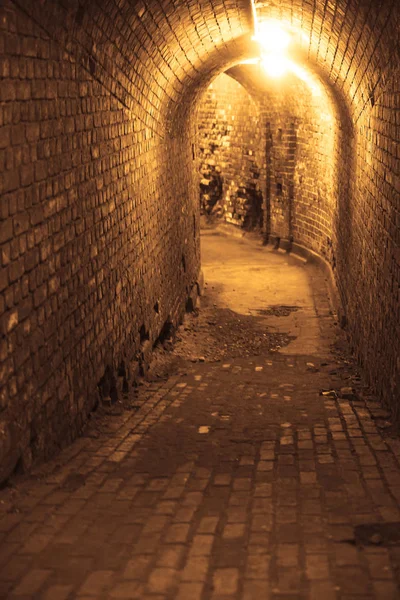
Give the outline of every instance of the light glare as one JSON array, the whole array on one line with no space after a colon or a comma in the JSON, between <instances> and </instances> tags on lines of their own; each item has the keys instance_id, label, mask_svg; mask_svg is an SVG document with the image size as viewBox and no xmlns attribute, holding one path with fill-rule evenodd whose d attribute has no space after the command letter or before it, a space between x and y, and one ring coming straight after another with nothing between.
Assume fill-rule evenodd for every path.
<instances>
[{"instance_id":1,"label":"light glare","mask_svg":"<svg viewBox=\"0 0 400 600\"><path fill-rule=\"evenodd\" d=\"M272 53L283 53L290 44L291 38L288 32L283 29L277 21L265 21L258 24L257 33L255 38L266 51Z\"/></svg>"},{"instance_id":2,"label":"light glare","mask_svg":"<svg viewBox=\"0 0 400 600\"><path fill-rule=\"evenodd\" d=\"M288 60L286 57L279 55L273 55L269 54L262 57L262 63L263 67L269 76L273 78L278 78L283 76L289 69L290 65Z\"/></svg>"}]
</instances>

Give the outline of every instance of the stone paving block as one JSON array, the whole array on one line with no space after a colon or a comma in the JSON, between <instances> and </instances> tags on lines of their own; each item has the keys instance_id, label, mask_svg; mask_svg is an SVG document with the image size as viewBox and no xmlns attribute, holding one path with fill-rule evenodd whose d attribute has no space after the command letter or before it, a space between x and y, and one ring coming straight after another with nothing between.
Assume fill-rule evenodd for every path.
<instances>
[{"instance_id":1,"label":"stone paving block","mask_svg":"<svg viewBox=\"0 0 400 600\"><path fill-rule=\"evenodd\" d=\"M197 533L199 533L208 534L206 533L212 534L214 533L217 527L219 521L219 517L204 517L200 522L198 527L197 529Z\"/></svg>"},{"instance_id":2,"label":"stone paving block","mask_svg":"<svg viewBox=\"0 0 400 600\"><path fill-rule=\"evenodd\" d=\"M187 561L185 566L181 574L182 581L189 582L205 582L207 575L210 563L209 557L205 556L191 556Z\"/></svg>"},{"instance_id":3,"label":"stone paving block","mask_svg":"<svg viewBox=\"0 0 400 600\"><path fill-rule=\"evenodd\" d=\"M55 598L58 600L66 600L70 597L73 587L72 585L51 585L46 591L43 595L43 600L54 600Z\"/></svg>"},{"instance_id":4,"label":"stone paving block","mask_svg":"<svg viewBox=\"0 0 400 600\"><path fill-rule=\"evenodd\" d=\"M106 570L101 570L97 571L94 571L88 575L83 583L79 589L78 596L84 596L99 597L111 587L114 576L114 571Z\"/></svg>"},{"instance_id":5,"label":"stone paving block","mask_svg":"<svg viewBox=\"0 0 400 600\"><path fill-rule=\"evenodd\" d=\"M185 524L172 524L168 528L164 537L165 543L183 543L186 541L189 531L189 525Z\"/></svg>"},{"instance_id":6,"label":"stone paving block","mask_svg":"<svg viewBox=\"0 0 400 600\"><path fill-rule=\"evenodd\" d=\"M336 580L342 594L349 594L368 595L371 589L371 582L366 572L361 567L353 566L348 566L342 567L336 573Z\"/></svg>"},{"instance_id":7,"label":"stone paving block","mask_svg":"<svg viewBox=\"0 0 400 600\"><path fill-rule=\"evenodd\" d=\"M178 595L176 596L176 600L201 600L204 587L202 583L182 583L179 587Z\"/></svg>"},{"instance_id":8,"label":"stone paving block","mask_svg":"<svg viewBox=\"0 0 400 600\"><path fill-rule=\"evenodd\" d=\"M329 579L329 566L328 557L325 555L306 555L306 571L307 577L311 580L323 580Z\"/></svg>"},{"instance_id":9,"label":"stone paving block","mask_svg":"<svg viewBox=\"0 0 400 600\"><path fill-rule=\"evenodd\" d=\"M224 528L222 534L223 538L232 540L244 537L246 530L245 523L228 523Z\"/></svg>"},{"instance_id":10,"label":"stone paving block","mask_svg":"<svg viewBox=\"0 0 400 600\"><path fill-rule=\"evenodd\" d=\"M215 539L213 535L195 535L193 538L190 550L190 556L209 556L212 551L212 547L214 543Z\"/></svg>"},{"instance_id":11,"label":"stone paving block","mask_svg":"<svg viewBox=\"0 0 400 600\"><path fill-rule=\"evenodd\" d=\"M18 597L19 596L26 596L38 593L39 591L45 583L47 579L51 576L52 572L48 570L40 569L32 569L27 572L20 582L13 590L13 595Z\"/></svg>"},{"instance_id":12,"label":"stone paving block","mask_svg":"<svg viewBox=\"0 0 400 600\"><path fill-rule=\"evenodd\" d=\"M139 599L143 598L144 592L144 585L138 582L132 581L125 581L117 584L110 592L107 598L118 599Z\"/></svg>"},{"instance_id":13,"label":"stone paving block","mask_svg":"<svg viewBox=\"0 0 400 600\"><path fill-rule=\"evenodd\" d=\"M158 567L166 567L174 569L178 569L183 560L186 548L182 545L168 545L160 548L158 557L156 562Z\"/></svg>"},{"instance_id":14,"label":"stone paving block","mask_svg":"<svg viewBox=\"0 0 400 600\"><path fill-rule=\"evenodd\" d=\"M169 594L171 590L177 587L179 580L179 575L177 570L175 569L160 567L156 567L158 568L153 569L149 577L147 585L147 592L153 594Z\"/></svg>"},{"instance_id":15,"label":"stone paving block","mask_svg":"<svg viewBox=\"0 0 400 600\"><path fill-rule=\"evenodd\" d=\"M245 578L249 580L269 580L269 569L271 561L271 556L268 554L263 554L250 554L247 559L246 569L245 574Z\"/></svg>"},{"instance_id":16,"label":"stone paving block","mask_svg":"<svg viewBox=\"0 0 400 600\"><path fill-rule=\"evenodd\" d=\"M373 581L373 588L376 596L375 596L377 600L397 600L400 596L400 586L396 582L390 581Z\"/></svg>"},{"instance_id":17,"label":"stone paving block","mask_svg":"<svg viewBox=\"0 0 400 600\"><path fill-rule=\"evenodd\" d=\"M239 573L238 569L227 568L225 569L216 569L213 576L214 595L219 596L232 594L236 594L238 587L239 577Z\"/></svg>"},{"instance_id":18,"label":"stone paving block","mask_svg":"<svg viewBox=\"0 0 400 600\"><path fill-rule=\"evenodd\" d=\"M154 554L157 550L160 544L160 541L162 536L162 532L158 532L145 535L141 535L134 545L133 549L133 553L141 555L144 554Z\"/></svg>"},{"instance_id":19,"label":"stone paving block","mask_svg":"<svg viewBox=\"0 0 400 600\"><path fill-rule=\"evenodd\" d=\"M243 587L243 600L270 600L271 597L270 592L270 584L268 580L262 581L256 580L246 581L245 579Z\"/></svg>"},{"instance_id":20,"label":"stone paving block","mask_svg":"<svg viewBox=\"0 0 400 600\"><path fill-rule=\"evenodd\" d=\"M309 596L309 600L337 600L337 594L338 590L331 581L312 581L309 588L310 592Z\"/></svg>"},{"instance_id":21,"label":"stone paving block","mask_svg":"<svg viewBox=\"0 0 400 600\"><path fill-rule=\"evenodd\" d=\"M277 564L281 567L297 567L299 560L299 546L296 544L279 544L277 548L277 553L276 558Z\"/></svg>"},{"instance_id":22,"label":"stone paving block","mask_svg":"<svg viewBox=\"0 0 400 600\"><path fill-rule=\"evenodd\" d=\"M274 574L274 579L277 583L274 586L272 591L277 592L284 595L287 594L299 594L302 586L302 575L298 569L292 568L277 568Z\"/></svg>"},{"instance_id":23,"label":"stone paving block","mask_svg":"<svg viewBox=\"0 0 400 600\"><path fill-rule=\"evenodd\" d=\"M339 544L341 543L335 545L335 561L338 566L355 565L359 565L361 561L361 557L357 548L349 544Z\"/></svg>"},{"instance_id":24,"label":"stone paving block","mask_svg":"<svg viewBox=\"0 0 400 600\"><path fill-rule=\"evenodd\" d=\"M132 559L128 561L124 570L123 574L124 578L129 579L139 580L142 578L152 561L152 555L137 555Z\"/></svg>"}]
</instances>

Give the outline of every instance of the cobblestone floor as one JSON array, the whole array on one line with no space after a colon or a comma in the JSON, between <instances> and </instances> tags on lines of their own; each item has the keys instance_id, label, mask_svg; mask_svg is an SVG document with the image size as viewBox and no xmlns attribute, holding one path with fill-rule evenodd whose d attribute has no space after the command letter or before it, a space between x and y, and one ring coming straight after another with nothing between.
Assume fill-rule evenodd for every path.
<instances>
[{"instance_id":1,"label":"cobblestone floor","mask_svg":"<svg viewBox=\"0 0 400 600\"><path fill-rule=\"evenodd\" d=\"M400 598L400 544L389 545L378 535L363 545L355 542L355 527L362 524L400 522L399 440L382 437L375 417L384 414L370 399L321 396L320 391L347 386L334 354L322 357L274 352L217 362L187 362L184 369L164 381L142 386L135 401L138 409L111 416L98 433L91 430L52 462L42 476L23 478L14 489L0 491L0 594L1 598L61 600L73 599L214 600L392 600ZM321 316L321 328L332 328L333 316Z\"/></svg>"}]
</instances>

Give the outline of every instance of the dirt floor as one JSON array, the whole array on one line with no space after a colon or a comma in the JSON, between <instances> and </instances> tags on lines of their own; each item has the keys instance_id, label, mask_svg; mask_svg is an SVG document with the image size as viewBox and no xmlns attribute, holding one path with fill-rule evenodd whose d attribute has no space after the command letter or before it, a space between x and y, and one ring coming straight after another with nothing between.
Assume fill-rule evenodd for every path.
<instances>
[{"instance_id":1,"label":"dirt floor","mask_svg":"<svg viewBox=\"0 0 400 600\"><path fill-rule=\"evenodd\" d=\"M339 327L328 289L326 278L317 266L308 264L301 258L263 246L258 239L239 239L225 235L215 227L204 230L202 238L202 266L205 279L205 290L195 311L186 315L183 326L156 349L147 379L151 380L184 370L186 361L212 363L231 358L257 356L272 352L288 354L310 354L335 360L334 371L341 374L341 380L346 379L349 385L361 386L361 378L348 347L345 334Z\"/></svg>"},{"instance_id":2,"label":"dirt floor","mask_svg":"<svg viewBox=\"0 0 400 600\"><path fill-rule=\"evenodd\" d=\"M202 254L206 288L199 307L188 316L180 329L156 348L151 369L138 387L131 388L116 405L98 407L84 436L50 462L35 469L31 475L14 479L0 494L0 597L13 599L70 600L74 599L213 600L398 600L400 596L400 444L388 414L375 399L351 357L344 333L338 326L324 275L316 266L252 240L232 238L209 228L202 237Z\"/></svg>"}]
</instances>

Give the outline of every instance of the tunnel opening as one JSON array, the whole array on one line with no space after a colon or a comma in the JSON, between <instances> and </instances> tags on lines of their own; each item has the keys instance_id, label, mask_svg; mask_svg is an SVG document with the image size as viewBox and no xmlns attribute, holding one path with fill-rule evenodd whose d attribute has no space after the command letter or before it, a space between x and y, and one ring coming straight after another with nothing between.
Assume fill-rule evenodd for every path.
<instances>
[{"instance_id":1,"label":"tunnel opening","mask_svg":"<svg viewBox=\"0 0 400 600\"><path fill-rule=\"evenodd\" d=\"M0 228L1 273L0 412L2 479L17 454L29 463L31 423L40 423L38 459L81 433L98 396L97 385L108 366L114 374L123 360L135 361L141 350L140 328L146 322L146 347L152 347L169 317L175 327L182 319L189 296L201 286L199 226L199 152L196 115L211 83L216 91L221 77L230 86L238 86L253 127L247 131L247 150L241 157L241 176L218 173L216 157L222 146L210 150L203 192L211 212L223 202L232 223L280 240L292 239L327 259L333 270L353 347L381 399L399 415L398 391L400 365L399 304L398 115L398 30L400 15L398 2L367 0L253 2L163 2L95 1L77 2L6 0L1 4L0 168L2 172ZM257 65L240 63L260 55L259 43L253 39L259 21L276 20L295 37L297 65L307 81L293 75L286 89L269 83L261 93ZM321 95L315 121L312 117L315 84ZM233 134L221 129L221 139Z\"/></svg>"},{"instance_id":2,"label":"tunnel opening","mask_svg":"<svg viewBox=\"0 0 400 600\"><path fill-rule=\"evenodd\" d=\"M198 152L201 178L200 189L200 203L203 214L212 216L222 221L248 231L257 231L265 241L284 241L287 247L294 243L306 246L325 258L334 268L335 262L332 240L335 235L335 214L338 209L338 182L342 176L344 156L341 146L341 132L346 131L347 141L352 135L349 115L345 119L340 113L332 91L328 89L315 77L305 81L296 76L287 77L282 81L271 80L260 65L239 64L215 79L202 98L198 113ZM219 183L217 195L215 180L215 172Z\"/></svg>"}]
</instances>

